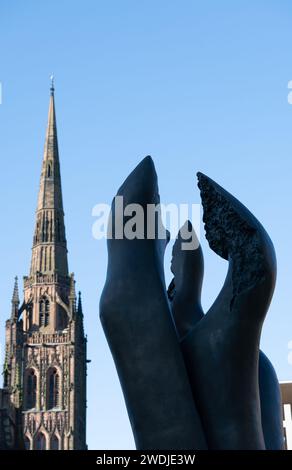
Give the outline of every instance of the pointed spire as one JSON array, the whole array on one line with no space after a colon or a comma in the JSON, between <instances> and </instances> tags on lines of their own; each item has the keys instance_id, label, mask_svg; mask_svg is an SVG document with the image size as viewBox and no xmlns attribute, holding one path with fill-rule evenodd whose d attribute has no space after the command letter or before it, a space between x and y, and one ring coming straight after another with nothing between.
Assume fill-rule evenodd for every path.
<instances>
[{"instance_id":1,"label":"pointed spire","mask_svg":"<svg viewBox=\"0 0 292 470\"><path fill-rule=\"evenodd\" d=\"M67 246L66 241L64 218L61 181L56 119L54 91L54 78L52 75L50 89L50 98L47 129L45 142L41 176L36 215L36 222L33 243L33 249L31 267L31 276L36 275L38 273L47 274L58 273L64 276L68 276Z\"/></svg>"},{"instance_id":2,"label":"pointed spire","mask_svg":"<svg viewBox=\"0 0 292 470\"><path fill-rule=\"evenodd\" d=\"M78 294L78 306L77 310L78 314L83 316L82 303L81 295L81 291L79 291Z\"/></svg>"},{"instance_id":3,"label":"pointed spire","mask_svg":"<svg viewBox=\"0 0 292 470\"><path fill-rule=\"evenodd\" d=\"M54 75L52 74L50 78L51 82L51 86L50 89L51 95L54 95Z\"/></svg>"},{"instance_id":4,"label":"pointed spire","mask_svg":"<svg viewBox=\"0 0 292 470\"><path fill-rule=\"evenodd\" d=\"M16 277L15 276L13 293L11 303L12 301L11 319L14 320L12 321L17 320L18 316L19 305L20 303L18 285L18 278Z\"/></svg>"},{"instance_id":5,"label":"pointed spire","mask_svg":"<svg viewBox=\"0 0 292 470\"><path fill-rule=\"evenodd\" d=\"M60 168L59 157L57 131L56 114L55 110L54 83L54 78L51 78L50 97L47 129L44 150L43 162L40 189L38 203L38 210L46 208L53 208L63 210L63 206L61 186Z\"/></svg>"},{"instance_id":6,"label":"pointed spire","mask_svg":"<svg viewBox=\"0 0 292 470\"><path fill-rule=\"evenodd\" d=\"M19 305L20 302L19 297L18 281L18 277L16 275L14 282L14 286L12 300L12 304L17 305Z\"/></svg>"},{"instance_id":7,"label":"pointed spire","mask_svg":"<svg viewBox=\"0 0 292 470\"><path fill-rule=\"evenodd\" d=\"M84 342L84 326L83 322L84 318L83 313L81 296L81 292L79 290L78 295L78 300L77 315L76 320L77 318L77 326L80 337Z\"/></svg>"}]
</instances>

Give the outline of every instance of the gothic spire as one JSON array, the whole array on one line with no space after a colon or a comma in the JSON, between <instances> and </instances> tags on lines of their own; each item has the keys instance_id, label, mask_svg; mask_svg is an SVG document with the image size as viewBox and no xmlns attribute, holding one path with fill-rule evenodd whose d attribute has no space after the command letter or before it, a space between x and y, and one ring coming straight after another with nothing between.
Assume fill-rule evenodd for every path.
<instances>
[{"instance_id":1,"label":"gothic spire","mask_svg":"<svg viewBox=\"0 0 292 470\"><path fill-rule=\"evenodd\" d=\"M65 231L63 205L59 157L55 105L55 91L53 78L51 76L50 97L48 119L39 191L36 215L36 223L33 244L33 248L31 268L31 277L39 272L43 274L54 273L58 273L68 277L67 249Z\"/></svg>"},{"instance_id":2,"label":"gothic spire","mask_svg":"<svg viewBox=\"0 0 292 470\"><path fill-rule=\"evenodd\" d=\"M18 278L16 275L14 282L14 287L13 291L12 302L14 304L18 304L18 306L20 301L19 299L19 295L18 282Z\"/></svg>"},{"instance_id":3,"label":"gothic spire","mask_svg":"<svg viewBox=\"0 0 292 470\"><path fill-rule=\"evenodd\" d=\"M63 210L62 192L61 185L60 169L58 145L57 132L54 91L55 91L53 78L51 81L48 120L45 143L42 169L40 187L37 210L48 208Z\"/></svg>"},{"instance_id":4,"label":"gothic spire","mask_svg":"<svg viewBox=\"0 0 292 470\"><path fill-rule=\"evenodd\" d=\"M81 296L81 292L79 290L78 294L78 298L77 315L77 323L80 337L83 338L84 338L84 329L83 318L84 320L83 312Z\"/></svg>"},{"instance_id":5,"label":"gothic spire","mask_svg":"<svg viewBox=\"0 0 292 470\"><path fill-rule=\"evenodd\" d=\"M13 292L11 302L11 318L13 321L17 320L18 316L19 303L20 303L19 299L18 284L18 279L19 278L15 277L14 282Z\"/></svg>"},{"instance_id":6,"label":"gothic spire","mask_svg":"<svg viewBox=\"0 0 292 470\"><path fill-rule=\"evenodd\" d=\"M19 295L18 283L18 279L19 278L15 277L14 284L14 286L12 298L12 310L11 315L13 319L17 318L18 314L18 311L20 302Z\"/></svg>"},{"instance_id":7,"label":"gothic spire","mask_svg":"<svg viewBox=\"0 0 292 470\"><path fill-rule=\"evenodd\" d=\"M79 315L83 316L82 301L81 297L81 293L79 290L78 295L78 306L77 311Z\"/></svg>"}]
</instances>

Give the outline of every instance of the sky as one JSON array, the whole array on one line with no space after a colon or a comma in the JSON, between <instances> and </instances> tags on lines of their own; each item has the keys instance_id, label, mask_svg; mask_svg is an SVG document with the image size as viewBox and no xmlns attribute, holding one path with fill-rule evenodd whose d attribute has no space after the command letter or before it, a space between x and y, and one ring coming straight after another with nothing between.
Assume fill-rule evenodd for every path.
<instances>
[{"instance_id":1,"label":"sky","mask_svg":"<svg viewBox=\"0 0 292 470\"><path fill-rule=\"evenodd\" d=\"M292 364L288 360L292 353L292 322L291 299L292 277L291 237L292 169L292 106L288 101L288 83L292 78L292 4L289 0L241 1L91 0L74 1L0 0L0 81L2 85L2 103L0 107L0 145L1 167L0 206L1 213L0 274L0 339L3 352L5 320L10 316L14 275L21 277L29 272L34 220L49 100L49 76L55 74L55 95L70 271L75 273L77 288L82 291L86 330L88 337L88 414L87 441L90 449L132 449L134 444L117 375L99 320L98 307L106 272L107 256L105 240L94 240L92 208L99 203L109 203L126 176L144 156L150 154L156 164L162 203L200 204L195 173L200 170L213 178L248 207L264 225L275 245L278 263L278 276L275 294L263 328L261 347L274 364L279 380L292 380ZM206 311L217 296L225 277L228 265L209 249L201 228L201 239L205 260L205 277L203 289L203 306ZM165 261L167 282L171 279L169 268L171 243Z\"/></svg>"}]
</instances>

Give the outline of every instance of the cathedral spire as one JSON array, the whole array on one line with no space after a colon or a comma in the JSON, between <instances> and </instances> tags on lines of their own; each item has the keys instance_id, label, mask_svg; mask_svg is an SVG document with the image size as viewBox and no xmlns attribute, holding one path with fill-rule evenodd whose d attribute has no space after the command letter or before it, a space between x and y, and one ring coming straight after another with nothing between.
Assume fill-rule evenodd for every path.
<instances>
[{"instance_id":1,"label":"cathedral spire","mask_svg":"<svg viewBox=\"0 0 292 470\"><path fill-rule=\"evenodd\" d=\"M56 121L54 87L54 80L51 76L50 98L48 118L40 183L36 215L36 221L33 245L33 250L31 268L31 276L40 273L44 274L53 273L58 273L64 276L68 276L67 249L65 231L63 206L61 180Z\"/></svg>"},{"instance_id":2,"label":"cathedral spire","mask_svg":"<svg viewBox=\"0 0 292 470\"><path fill-rule=\"evenodd\" d=\"M51 78L50 97L48 119L45 143L42 169L38 205L37 209L40 210L46 208L51 208L63 210L62 192L61 185L60 169L58 145L55 107L54 86L54 82Z\"/></svg>"},{"instance_id":3,"label":"cathedral spire","mask_svg":"<svg viewBox=\"0 0 292 470\"><path fill-rule=\"evenodd\" d=\"M62 196L55 107L55 90L54 81L52 76L49 93L49 110L35 223L30 274L24 277L23 300L19 303L18 283L16 278L12 298L12 312L10 318L6 323L6 337L4 372L4 384L12 404L18 409L19 425L26 450L86 450L86 394L87 342L84 334L83 315L77 315L77 301L74 274L68 274L67 251ZM82 307L79 301L79 312Z\"/></svg>"}]
</instances>

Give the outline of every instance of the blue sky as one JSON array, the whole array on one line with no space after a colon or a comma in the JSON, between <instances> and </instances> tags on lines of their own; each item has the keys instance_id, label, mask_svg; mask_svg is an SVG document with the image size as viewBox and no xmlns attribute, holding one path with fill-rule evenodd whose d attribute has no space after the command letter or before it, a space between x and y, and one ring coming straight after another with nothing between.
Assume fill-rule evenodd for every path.
<instances>
[{"instance_id":1,"label":"blue sky","mask_svg":"<svg viewBox=\"0 0 292 470\"><path fill-rule=\"evenodd\" d=\"M273 302L264 325L262 348L274 364L280 380L292 380L292 366L288 362L288 342L292 340L291 298L292 276L291 238L292 166L292 106L288 104L288 81L292 79L292 3L287 1L182 1L149 0L131 1L69 0L40 2L35 0L0 2L0 38L1 50L0 77L3 93L0 115L1 195L0 200L1 220L0 320L1 344L4 339L4 323L9 314L14 275L21 277L29 270L35 211L49 99L49 75L55 74L57 116L70 269L75 272L78 289L82 289L86 331L88 335L88 356L92 360L88 372L88 448L133 448L133 441L123 400L113 364L98 318L98 303L105 276L107 254L104 241L93 240L91 231L94 220L91 213L94 204L110 202L119 185L141 158L151 153L157 167L162 201L166 203L200 203L195 174L199 170L209 175L240 199L262 222L274 242L278 260L278 280ZM203 300L205 310L210 306L220 289L227 269L226 262L217 257L202 239L206 267ZM166 261L166 278L170 279L168 264L171 251L169 246Z\"/></svg>"}]
</instances>

